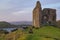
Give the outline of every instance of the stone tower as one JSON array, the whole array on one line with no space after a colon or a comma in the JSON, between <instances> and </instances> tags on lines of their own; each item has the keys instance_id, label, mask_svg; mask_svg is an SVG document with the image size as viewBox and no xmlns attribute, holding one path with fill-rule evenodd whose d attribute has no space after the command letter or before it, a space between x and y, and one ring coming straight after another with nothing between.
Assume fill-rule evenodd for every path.
<instances>
[{"instance_id":1,"label":"stone tower","mask_svg":"<svg viewBox=\"0 0 60 40\"><path fill-rule=\"evenodd\" d=\"M33 11L33 25L35 28L39 28L41 25L42 14L42 10L41 5L39 1L37 1L36 6Z\"/></svg>"},{"instance_id":2,"label":"stone tower","mask_svg":"<svg viewBox=\"0 0 60 40\"><path fill-rule=\"evenodd\" d=\"M43 21L43 24L55 25L56 21L56 9L46 8L44 9L43 10L43 19L42 17Z\"/></svg>"},{"instance_id":3,"label":"stone tower","mask_svg":"<svg viewBox=\"0 0 60 40\"><path fill-rule=\"evenodd\" d=\"M37 1L36 6L33 11L33 25L35 28L39 28L42 24L42 27L44 25L48 25L55 26L56 24L56 9L46 8L45 7L42 11L41 4L39 1Z\"/></svg>"}]
</instances>

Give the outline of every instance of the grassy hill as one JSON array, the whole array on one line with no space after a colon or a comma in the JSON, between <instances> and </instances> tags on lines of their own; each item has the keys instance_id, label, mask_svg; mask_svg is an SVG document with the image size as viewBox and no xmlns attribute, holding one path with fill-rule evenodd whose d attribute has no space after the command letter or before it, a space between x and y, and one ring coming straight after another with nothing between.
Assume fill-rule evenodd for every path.
<instances>
[{"instance_id":1,"label":"grassy hill","mask_svg":"<svg viewBox=\"0 0 60 40\"><path fill-rule=\"evenodd\" d=\"M8 22L2 21L0 21L0 28L12 28L19 27L16 25L14 25Z\"/></svg>"},{"instance_id":2,"label":"grassy hill","mask_svg":"<svg viewBox=\"0 0 60 40\"><path fill-rule=\"evenodd\" d=\"M60 29L58 28L57 28L50 26L45 26L47 27L43 27L39 29L33 29L34 33L29 36L28 35L28 40L60 40Z\"/></svg>"},{"instance_id":3,"label":"grassy hill","mask_svg":"<svg viewBox=\"0 0 60 40\"><path fill-rule=\"evenodd\" d=\"M29 29L23 30L25 31L21 30L18 30L14 32L8 34L1 37L0 38L0 39L5 38L2 40L60 40L60 28L58 28L50 26L44 26L46 27L42 27L39 29L35 29L34 27L33 32L32 34L28 33L29 31Z\"/></svg>"}]
</instances>

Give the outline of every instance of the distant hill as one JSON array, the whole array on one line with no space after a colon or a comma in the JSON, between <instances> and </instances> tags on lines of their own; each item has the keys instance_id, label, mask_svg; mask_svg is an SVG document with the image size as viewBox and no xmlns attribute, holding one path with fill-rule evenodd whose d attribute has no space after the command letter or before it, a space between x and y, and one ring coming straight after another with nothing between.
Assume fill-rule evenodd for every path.
<instances>
[{"instance_id":1,"label":"distant hill","mask_svg":"<svg viewBox=\"0 0 60 40\"><path fill-rule=\"evenodd\" d=\"M15 25L13 25L7 22L3 21L1 21L0 24L0 28L4 28L11 27L15 27Z\"/></svg>"},{"instance_id":2,"label":"distant hill","mask_svg":"<svg viewBox=\"0 0 60 40\"><path fill-rule=\"evenodd\" d=\"M25 24L26 25L32 25L32 22L30 21L18 21L16 22L9 22L10 24L19 25Z\"/></svg>"}]
</instances>

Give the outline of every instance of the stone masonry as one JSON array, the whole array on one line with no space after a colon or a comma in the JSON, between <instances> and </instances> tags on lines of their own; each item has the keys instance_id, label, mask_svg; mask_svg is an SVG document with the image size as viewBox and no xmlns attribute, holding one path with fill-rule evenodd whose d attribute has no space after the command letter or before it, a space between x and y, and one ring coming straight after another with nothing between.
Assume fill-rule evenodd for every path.
<instances>
[{"instance_id":1,"label":"stone masonry","mask_svg":"<svg viewBox=\"0 0 60 40\"><path fill-rule=\"evenodd\" d=\"M42 13L41 5L39 1L38 0L35 8L34 7L33 14L33 26L35 27L39 27L41 25Z\"/></svg>"},{"instance_id":2,"label":"stone masonry","mask_svg":"<svg viewBox=\"0 0 60 40\"><path fill-rule=\"evenodd\" d=\"M45 7L42 11L41 3L38 1L37 0L36 6L33 11L33 26L36 28L38 28L42 25L55 25L56 23L56 9L46 8Z\"/></svg>"}]
</instances>

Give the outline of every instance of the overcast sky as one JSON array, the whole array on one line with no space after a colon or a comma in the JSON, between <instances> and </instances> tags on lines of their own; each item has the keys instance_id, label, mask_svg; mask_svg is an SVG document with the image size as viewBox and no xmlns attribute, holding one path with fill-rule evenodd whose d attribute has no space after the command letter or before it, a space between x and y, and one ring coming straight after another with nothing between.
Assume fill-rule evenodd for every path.
<instances>
[{"instance_id":1,"label":"overcast sky","mask_svg":"<svg viewBox=\"0 0 60 40\"><path fill-rule=\"evenodd\" d=\"M32 11L35 6L36 2L37 1L39 0L0 0L0 21L5 21L9 22L14 21L32 21ZM60 18L60 0L40 0L42 7L43 8L53 8L57 10L57 20L59 20Z\"/></svg>"}]
</instances>

